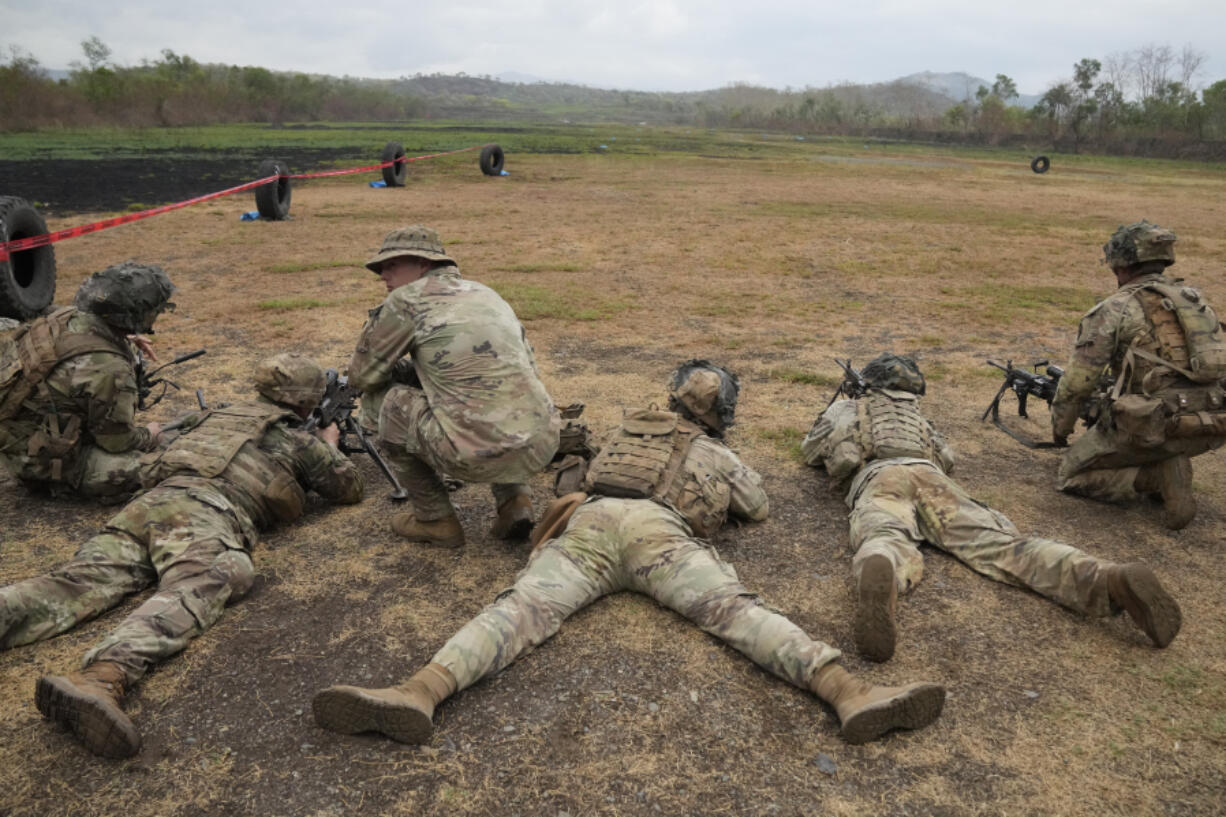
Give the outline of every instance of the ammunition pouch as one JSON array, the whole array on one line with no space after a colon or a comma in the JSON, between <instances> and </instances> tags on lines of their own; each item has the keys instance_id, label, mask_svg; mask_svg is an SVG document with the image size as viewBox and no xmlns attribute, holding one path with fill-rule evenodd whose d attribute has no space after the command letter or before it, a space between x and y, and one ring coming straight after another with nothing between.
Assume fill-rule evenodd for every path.
<instances>
[{"instance_id":1,"label":"ammunition pouch","mask_svg":"<svg viewBox=\"0 0 1226 817\"><path fill-rule=\"evenodd\" d=\"M264 491L263 495L270 509L279 521L286 522L294 521L304 514L307 499L305 491L292 474L282 470L268 483Z\"/></svg>"},{"instance_id":2,"label":"ammunition pouch","mask_svg":"<svg viewBox=\"0 0 1226 817\"><path fill-rule=\"evenodd\" d=\"M1112 424L1118 435L1129 443L1144 448L1151 448L1162 444L1166 437L1166 424L1167 416L1163 402L1156 397L1139 394L1128 394L1118 398L1111 403L1110 415Z\"/></svg>"}]
</instances>

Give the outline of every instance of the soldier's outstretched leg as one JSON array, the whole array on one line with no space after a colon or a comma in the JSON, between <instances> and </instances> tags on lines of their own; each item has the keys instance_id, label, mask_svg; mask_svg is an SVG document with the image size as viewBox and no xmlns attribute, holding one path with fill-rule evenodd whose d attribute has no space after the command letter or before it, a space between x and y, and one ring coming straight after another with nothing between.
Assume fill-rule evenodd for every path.
<instances>
[{"instance_id":1,"label":"soldier's outstretched leg","mask_svg":"<svg viewBox=\"0 0 1226 817\"><path fill-rule=\"evenodd\" d=\"M1182 622L1179 608L1147 567L1138 563L1122 566L1099 560L1070 545L1038 537L1023 537L1003 514L975 501L949 478L936 472L924 476L917 494L923 537L982 574L1002 582L1029 589L1084 615L1101 618L1125 610L1158 647L1164 647L1176 636Z\"/></svg>"},{"instance_id":2,"label":"soldier's outstretched leg","mask_svg":"<svg viewBox=\"0 0 1226 817\"><path fill-rule=\"evenodd\" d=\"M86 665L101 661L112 662L123 669L125 682L129 687L145 675L150 667L185 648L190 640L208 630L220 617L227 604L240 598L249 590L254 578L254 568L250 558L244 551L229 547L220 539L212 537L188 543L179 553L167 554L159 546L171 545L169 549L178 550L177 544L159 540L155 545L152 556L163 570L157 591L134 611L84 657ZM227 521L219 512L219 521Z\"/></svg>"},{"instance_id":3,"label":"soldier's outstretched leg","mask_svg":"<svg viewBox=\"0 0 1226 817\"><path fill-rule=\"evenodd\" d=\"M346 734L374 730L403 743L426 743L431 737L433 708L448 696L503 668L556 633L565 617L607 593L621 588L614 582L620 563L620 539L615 523L619 515L617 508L600 507L615 500L605 500L579 507L562 537L550 541L537 550L514 584L448 641L425 668L400 686L373 690L350 686L333 686L318 693L313 700L313 714L319 727Z\"/></svg>"},{"instance_id":4,"label":"soldier's outstretched leg","mask_svg":"<svg viewBox=\"0 0 1226 817\"><path fill-rule=\"evenodd\" d=\"M841 722L843 737L851 743L862 743L877 738L894 729L916 729L930 724L940 715L946 694L942 685L920 683L899 687L876 687L853 677L836 663L840 652L810 636L781 614L767 608L737 580L734 568L718 559L710 549L689 538L679 528L670 535L660 529L635 540L629 547L628 573L633 577L633 586L697 623L701 628L723 640L762 667L800 688L810 690L833 707ZM657 520L661 523L677 518L670 514Z\"/></svg>"},{"instance_id":5,"label":"soldier's outstretched leg","mask_svg":"<svg viewBox=\"0 0 1226 817\"><path fill-rule=\"evenodd\" d=\"M94 754L112 758L130 757L138 752L141 744L141 736L132 721L121 708L126 682L123 668L111 662L100 661L89 665L79 672L61 676L44 676L36 683L35 702L40 714L69 730Z\"/></svg>"},{"instance_id":6,"label":"soldier's outstretched leg","mask_svg":"<svg viewBox=\"0 0 1226 817\"><path fill-rule=\"evenodd\" d=\"M936 720L942 711L946 693L942 686L929 683L914 683L899 687L882 687L873 685L853 675L835 662L823 667L812 679L811 691L834 708L840 720L844 739L853 744L860 744L878 738L895 729L916 729L926 726Z\"/></svg>"},{"instance_id":7,"label":"soldier's outstretched leg","mask_svg":"<svg viewBox=\"0 0 1226 817\"><path fill-rule=\"evenodd\" d=\"M55 636L115 606L126 596L152 584L156 577L145 546L124 530L109 529L85 543L70 562L43 576L22 581L0 589L0 649L33 643Z\"/></svg>"}]
</instances>

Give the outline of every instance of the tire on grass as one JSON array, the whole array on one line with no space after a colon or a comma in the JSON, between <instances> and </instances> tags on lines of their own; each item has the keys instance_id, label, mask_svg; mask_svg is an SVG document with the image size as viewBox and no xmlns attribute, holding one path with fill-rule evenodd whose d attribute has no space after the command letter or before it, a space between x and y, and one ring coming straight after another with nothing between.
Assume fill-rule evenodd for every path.
<instances>
[{"instance_id":1,"label":"tire on grass","mask_svg":"<svg viewBox=\"0 0 1226 817\"><path fill-rule=\"evenodd\" d=\"M48 245L10 254L8 259L0 262L0 316L26 320L36 316L52 303L56 287L56 266L53 246ZM48 233L45 221L35 208L22 198L3 196L0 200L0 243Z\"/></svg>"},{"instance_id":2,"label":"tire on grass","mask_svg":"<svg viewBox=\"0 0 1226 817\"><path fill-rule=\"evenodd\" d=\"M497 144L492 144L484 147L481 152L479 163L480 168L483 173L488 176L497 176L501 175L504 165L504 155L502 150Z\"/></svg>"},{"instance_id":3,"label":"tire on grass","mask_svg":"<svg viewBox=\"0 0 1226 817\"><path fill-rule=\"evenodd\" d=\"M1047 172L1050 166L1050 160L1046 155L1041 155L1034 158L1030 164L1032 171L1037 174L1041 174Z\"/></svg>"},{"instance_id":4,"label":"tire on grass","mask_svg":"<svg viewBox=\"0 0 1226 817\"><path fill-rule=\"evenodd\" d=\"M383 150L381 162L397 162L382 169L382 177L387 187L401 187L405 186L407 174L407 162L403 161L405 157L405 152L403 147L400 143L388 142Z\"/></svg>"},{"instance_id":5,"label":"tire on grass","mask_svg":"<svg viewBox=\"0 0 1226 817\"><path fill-rule=\"evenodd\" d=\"M258 177L263 178L278 174L282 176L277 180L255 188L255 199L257 210L262 218L272 220L285 220L289 214L292 192L288 165L278 160L268 159L261 162L258 169Z\"/></svg>"}]
</instances>

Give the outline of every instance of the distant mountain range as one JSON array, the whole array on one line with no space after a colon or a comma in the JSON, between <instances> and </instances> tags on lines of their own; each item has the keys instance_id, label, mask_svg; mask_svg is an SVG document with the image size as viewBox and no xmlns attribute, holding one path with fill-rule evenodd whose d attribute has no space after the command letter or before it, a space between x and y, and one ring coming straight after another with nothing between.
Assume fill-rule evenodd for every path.
<instances>
[{"instance_id":1,"label":"distant mountain range","mask_svg":"<svg viewBox=\"0 0 1226 817\"><path fill-rule=\"evenodd\" d=\"M993 80L987 80L961 72L940 73L925 71L901 77L896 82L920 86L944 95L958 103L966 99L975 99L975 93L981 85L991 89ZM1040 95L1021 94L1009 103L1024 108L1031 108L1039 101Z\"/></svg>"}]
</instances>

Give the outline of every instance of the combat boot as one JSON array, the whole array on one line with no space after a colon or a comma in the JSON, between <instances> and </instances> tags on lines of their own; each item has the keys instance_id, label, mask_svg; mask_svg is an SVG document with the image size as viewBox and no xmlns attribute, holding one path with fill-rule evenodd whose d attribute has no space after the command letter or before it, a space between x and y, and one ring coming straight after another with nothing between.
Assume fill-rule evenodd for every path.
<instances>
[{"instance_id":1,"label":"combat boot","mask_svg":"<svg viewBox=\"0 0 1226 817\"><path fill-rule=\"evenodd\" d=\"M521 540L527 538L533 528L532 511L532 505L530 497L524 494L517 494L501 504L498 509L497 517L491 529L491 535L495 538L505 540Z\"/></svg>"},{"instance_id":2,"label":"combat boot","mask_svg":"<svg viewBox=\"0 0 1226 817\"><path fill-rule=\"evenodd\" d=\"M382 689L368 689L351 686L333 686L317 694L312 703L314 718L319 727L343 734L352 734L374 731L400 742L410 744L423 744L429 741L433 732L432 718L436 707L456 691L458 683L451 672L441 665L432 662L401 685Z\"/></svg>"},{"instance_id":3,"label":"combat boot","mask_svg":"<svg viewBox=\"0 0 1226 817\"><path fill-rule=\"evenodd\" d=\"M1196 505L1192 490L1192 467L1190 457L1181 455L1139 468L1134 487L1139 493L1159 493L1164 506L1164 525L1170 529L1179 530L1187 526L1196 515Z\"/></svg>"},{"instance_id":4,"label":"combat boot","mask_svg":"<svg viewBox=\"0 0 1226 817\"><path fill-rule=\"evenodd\" d=\"M860 654L872 661L883 662L891 658L894 653L897 633L895 620L897 596L897 589L893 564L885 555L875 554L864 560L860 571L854 633L856 646Z\"/></svg>"},{"instance_id":5,"label":"combat boot","mask_svg":"<svg viewBox=\"0 0 1226 817\"><path fill-rule=\"evenodd\" d=\"M125 689L125 675L121 666L110 661L96 661L79 672L61 676L43 676L37 681L35 695L37 708L44 716L69 730L94 754L111 758L125 758L137 754L141 745L141 737L132 721L120 708Z\"/></svg>"},{"instance_id":6,"label":"combat boot","mask_svg":"<svg viewBox=\"0 0 1226 817\"><path fill-rule=\"evenodd\" d=\"M417 519L412 512L404 512L394 516L392 520L392 530L410 541L443 547L456 548L463 546L465 542L463 529L458 519L454 514L437 520L423 521Z\"/></svg>"},{"instance_id":7,"label":"combat boot","mask_svg":"<svg viewBox=\"0 0 1226 817\"><path fill-rule=\"evenodd\" d=\"M837 664L831 663L821 668L811 681L810 688L815 694L834 708L840 720L844 739L853 744L860 744L877 738L894 729L917 729L932 723L940 715L945 699L945 690L941 685L926 683L915 683L900 687L878 687L859 679Z\"/></svg>"},{"instance_id":8,"label":"combat boot","mask_svg":"<svg viewBox=\"0 0 1226 817\"><path fill-rule=\"evenodd\" d=\"M1155 645L1160 648L1166 647L1179 632L1182 620L1180 606L1163 588L1150 568L1141 562L1120 565L1110 565L1100 569L1097 582L1104 585L1111 603L1114 607L1124 610L1138 627L1143 630Z\"/></svg>"}]
</instances>

